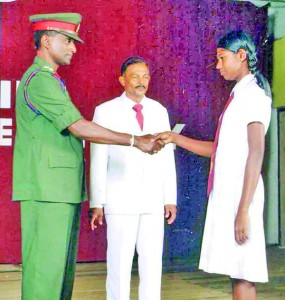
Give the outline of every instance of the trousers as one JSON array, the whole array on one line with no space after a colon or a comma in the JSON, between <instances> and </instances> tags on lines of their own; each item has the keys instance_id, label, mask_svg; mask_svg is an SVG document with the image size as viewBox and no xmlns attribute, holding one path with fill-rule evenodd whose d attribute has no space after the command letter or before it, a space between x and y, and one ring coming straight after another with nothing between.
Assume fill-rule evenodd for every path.
<instances>
[{"instance_id":1,"label":"trousers","mask_svg":"<svg viewBox=\"0 0 285 300\"><path fill-rule=\"evenodd\" d=\"M23 268L22 277L22 300L70 300L72 295L77 253L78 236L80 224L80 220L81 204L57 203L36 201L30 200L28 201L21 201L21 219L22 241L22 264Z\"/></svg>"},{"instance_id":2,"label":"trousers","mask_svg":"<svg viewBox=\"0 0 285 300\"><path fill-rule=\"evenodd\" d=\"M161 299L161 284L162 264L164 225L164 214L140 214L136 215L106 215L107 229L107 277L106 284L107 300L130 300L130 291L131 273L134 254L136 249L138 256L139 284L139 300L157 300Z\"/></svg>"}]
</instances>

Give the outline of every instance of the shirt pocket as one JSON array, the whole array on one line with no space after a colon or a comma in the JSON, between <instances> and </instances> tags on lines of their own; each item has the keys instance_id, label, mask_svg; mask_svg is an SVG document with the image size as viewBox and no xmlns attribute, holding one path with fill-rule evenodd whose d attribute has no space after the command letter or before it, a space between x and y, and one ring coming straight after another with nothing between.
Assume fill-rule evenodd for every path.
<instances>
[{"instance_id":1,"label":"shirt pocket","mask_svg":"<svg viewBox=\"0 0 285 300\"><path fill-rule=\"evenodd\" d=\"M48 160L48 161L49 168L76 168L77 166L77 161L75 157L71 156L50 156Z\"/></svg>"}]
</instances>

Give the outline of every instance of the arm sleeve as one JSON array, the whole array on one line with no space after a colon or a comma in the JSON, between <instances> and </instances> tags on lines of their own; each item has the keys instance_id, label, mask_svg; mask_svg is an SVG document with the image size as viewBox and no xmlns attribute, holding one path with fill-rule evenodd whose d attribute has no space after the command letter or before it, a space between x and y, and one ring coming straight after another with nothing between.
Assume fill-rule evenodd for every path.
<instances>
[{"instance_id":1,"label":"arm sleeve","mask_svg":"<svg viewBox=\"0 0 285 300\"><path fill-rule=\"evenodd\" d=\"M177 188L176 169L175 164L174 149L173 144L168 144L159 153L161 157L163 169L163 177L164 175L163 181L164 201L164 205L171 204L177 205ZM164 108L162 116L160 120L163 126L162 131L170 131L169 117L166 109Z\"/></svg>"},{"instance_id":2,"label":"arm sleeve","mask_svg":"<svg viewBox=\"0 0 285 300\"><path fill-rule=\"evenodd\" d=\"M271 112L271 99L265 95L262 91L256 93L250 92L247 96L246 103L245 108L246 106L246 111L244 115L245 119L245 121L247 125L254 122L259 122L263 124L265 128L265 132L266 131L268 127L270 122Z\"/></svg>"},{"instance_id":3,"label":"arm sleeve","mask_svg":"<svg viewBox=\"0 0 285 300\"><path fill-rule=\"evenodd\" d=\"M53 124L60 133L69 126L78 120L83 118L79 111L74 105L71 100L67 92L62 91L60 85L56 79L52 77L52 74L48 72L39 72L30 82L27 91L28 97L30 101L43 116L53 123Z\"/></svg>"},{"instance_id":4,"label":"arm sleeve","mask_svg":"<svg viewBox=\"0 0 285 300\"><path fill-rule=\"evenodd\" d=\"M101 144L91 143L90 150L90 208L97 207L101 209L106 202L107 178L108 153L109 145ZM93 119L93 122L103 126L106 126L105 118L100 110L100 108L96 108Z\"/></svg>"}]
</instances>

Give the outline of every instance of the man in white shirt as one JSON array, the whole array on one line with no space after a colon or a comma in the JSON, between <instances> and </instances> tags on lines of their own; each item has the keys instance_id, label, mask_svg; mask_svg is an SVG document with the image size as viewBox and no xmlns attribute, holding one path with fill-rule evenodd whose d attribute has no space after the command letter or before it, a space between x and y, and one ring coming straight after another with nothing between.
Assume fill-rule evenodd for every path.
<instances>
[{"instance_id":1,"label":"man in white shirt","mask_svg":"<svg viewBox=\"0 0 285 300\"><path fill-rule=\"evenodd\" d=\"M157 154L153 155L146 154L133 147L128 147L109 145L91 144L91 191L90 206L92 210L92 217L90 222L92 230L102 224L103 208L107 224L107 276L106 287L108 300L128 300L130 296L130 284L132 264L135 248L138 254L138 261L140 282L139 287L139 300L160 300L164 223L164 214L168 224L172 224L176 217L176 177L173 146L169 144ZM141 57L131 57L123 63L119 80L125 90L121 96L100 105L96 108L93 121L107 128L136 135L152 134L170 130L169 120L167 110L159 103L145 96L150 80L148 64Z\"/></svg>"}]
</instances>

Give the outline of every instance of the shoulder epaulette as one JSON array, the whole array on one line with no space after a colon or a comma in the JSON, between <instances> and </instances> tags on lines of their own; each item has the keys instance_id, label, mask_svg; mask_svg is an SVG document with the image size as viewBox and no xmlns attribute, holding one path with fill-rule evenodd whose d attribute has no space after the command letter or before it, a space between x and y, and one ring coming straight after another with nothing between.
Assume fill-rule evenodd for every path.
<instances>
[{"instance_id":1,"label":"shoulder epaulette","mask_svg":"<svg viewBox=\"0 0 285 300\"><path fill-rule=\"evenodd\" d=\"M41 66L40 70L43 71L45 71L53 74L54 72L54 71L51 67L47 66Z\"/></svg>"}]
</instances>

